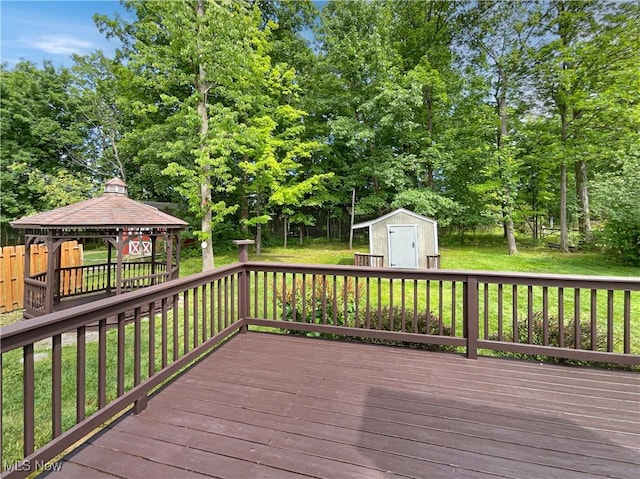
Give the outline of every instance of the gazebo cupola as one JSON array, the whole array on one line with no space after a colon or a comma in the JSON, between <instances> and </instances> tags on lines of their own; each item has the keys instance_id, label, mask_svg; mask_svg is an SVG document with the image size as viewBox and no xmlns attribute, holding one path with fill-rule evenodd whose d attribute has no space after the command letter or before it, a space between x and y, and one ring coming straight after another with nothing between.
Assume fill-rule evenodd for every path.
<instances>
[{"instance_id":1,"label":"gazebo cupola","mask_svg":"<svg viewBox=\"0 0 640 479\"><path fill-rule=\"evenodd\" d=\"M40 316L82 302L86 302L175 279L179 274L180 247L179 234L188 224L184 221L165 213L152 206L130 199L127 195L127 186L121 179L113 178L105 184L104 193L99 197L56 209L21 218L11 223L13 227L25 230L25 318ZM102 264L60 268L61 246L64 242L76 239L103 239L107 246L106 261ZM47 272L30 274L30 248L36 244L44 244L48 247ZM131 261L124 256L129 243L143 237L148 238L150 245L144 257ZM71 274L75 279L73 288L61 287ZM165 248L159 248L159 243L163 243Z\"/></svg>"},{"instance_id":2,"label":"gazebo cupola","mask_svg":"<svg viewBox=\"0 0 640 479\"><path fill-rule=\"evenodd\" d=\"M127 195L127 185L123 181L118 178L114 178L109 181L105 183L104 193L111 193L122 194Z\"/></svg>"}]
</instances>

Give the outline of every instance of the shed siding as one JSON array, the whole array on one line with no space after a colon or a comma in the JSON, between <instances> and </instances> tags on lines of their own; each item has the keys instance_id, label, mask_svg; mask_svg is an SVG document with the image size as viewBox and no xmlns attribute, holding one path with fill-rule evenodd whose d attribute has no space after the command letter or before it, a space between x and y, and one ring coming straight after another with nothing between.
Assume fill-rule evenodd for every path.
<instances>
[{"instance_id":1,"label":"shed siding","mask_svg":"<svg viewBox=\"0 0 640 479\"><path fill-rule=\"evenodd\" d=\"M400 212L392 216L371 226L371 254L384 255L384 266L389 267L389 257L387 231L387 225L418 225L418 248L419 268L427 268L426 256L436 254L434 237L435 239L434 224L417 218L402 212Z\"/></svg>"}]
</instances>

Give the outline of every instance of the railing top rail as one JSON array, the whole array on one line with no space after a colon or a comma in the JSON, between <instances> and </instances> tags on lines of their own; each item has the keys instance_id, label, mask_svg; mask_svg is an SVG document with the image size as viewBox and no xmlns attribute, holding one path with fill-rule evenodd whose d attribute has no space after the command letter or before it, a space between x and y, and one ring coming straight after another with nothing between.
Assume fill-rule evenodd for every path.
<instances>
[{"instance_id":1,"label":"railing top rail","mask_svg":"<svg viewBox=\"0 0 640 479\"><path fill-rule=\"evenodd\" d=\"M117 263L102 263L88 264L72 266L68 266L59 268L61 270L82 269L86 269L100 267L105 267L110 266L113 268L117 267ZM126 261L121 264L125 267L129 265L149 265L154 264L154 262L148 261ZM166 266L166 261L155 261L155 265Z\"/></svg>"},{"instance_id":2,"label":"railing top rail","mask_svg":"<svg viewBox=\"0 0 640 479\"><path fill-rule=\"evenodd\" d=\"M232 265L220 267L213 270L192 275L108 298L103 299L6 326L0 327L0 352L4 353L13 349L72 330L81 326L90 324L98 319L113 316L159 299L191 289L205 283L219 279L240 272L245 268L242 264L237 263Z\"/></svg>"},{"instance_id":3,"label":"railing top rail","mask_svg":"<svg viewBox=\"0 0 640 479\"><path fill-rule=\"evenodd\" d=\"M245 263L248 270L273 272L310 273L333 275L346 275L364 277L373 277L407 279L426 279L452 281L464 281L469 277L476 277L478 282L575 288L611 289L620 290L640 291L640 277L600 276L515 272L485 271L481 270L411 269L368 267L357 267L349 265L307 264L257 262L253 261Z\"/></svg>"}]
</instances>

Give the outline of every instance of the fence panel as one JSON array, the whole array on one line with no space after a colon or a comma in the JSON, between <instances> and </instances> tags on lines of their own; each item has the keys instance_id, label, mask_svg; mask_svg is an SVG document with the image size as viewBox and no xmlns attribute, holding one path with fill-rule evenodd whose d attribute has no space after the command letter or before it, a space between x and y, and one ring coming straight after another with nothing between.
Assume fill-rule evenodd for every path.
<instances>
[{"instance_id":1,"label":"fence panel","mask_svg":"<svg viewBox=\"0 0 640 479\"><path fill-rule=\"evenodd\" d=\"M24 265L25 245L7 246L0 249L0 314L23 308L24 282ZM61 267L83 266L83 247L76 241L67 241L61 247ZM30 271L31 275L47 271L47 247L43 245L32 245L30 256ZM76 284L82 284L82 271L78 270L78 274L69 276L60 287L66 289L73 289Z\"/></svg>"}]
</instances>

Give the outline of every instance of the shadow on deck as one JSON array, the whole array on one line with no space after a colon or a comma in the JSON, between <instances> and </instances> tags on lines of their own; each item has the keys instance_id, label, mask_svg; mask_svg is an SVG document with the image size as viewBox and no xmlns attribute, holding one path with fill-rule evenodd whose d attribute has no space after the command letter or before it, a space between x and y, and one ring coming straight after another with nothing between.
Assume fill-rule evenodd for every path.
<instances>
[{"instance_id":1,"label":"shadow on deck","mask_svg":"<svg viewBox=\"0 0 640 479\"><path fill-rule=\"evenodd\" d=\"M210 477L233 478L266 477L372 478L393 477L438 478L465 477L578 478L599 477L636 478L640 467L640 377L635 373L546 365L530 362L488 358L471 360L452 354L269 334L239 334L149 398L148 408L137 415L127 414L60 461L61 470L47 477L159 477Z\"/></svg>"}]
</instances>

